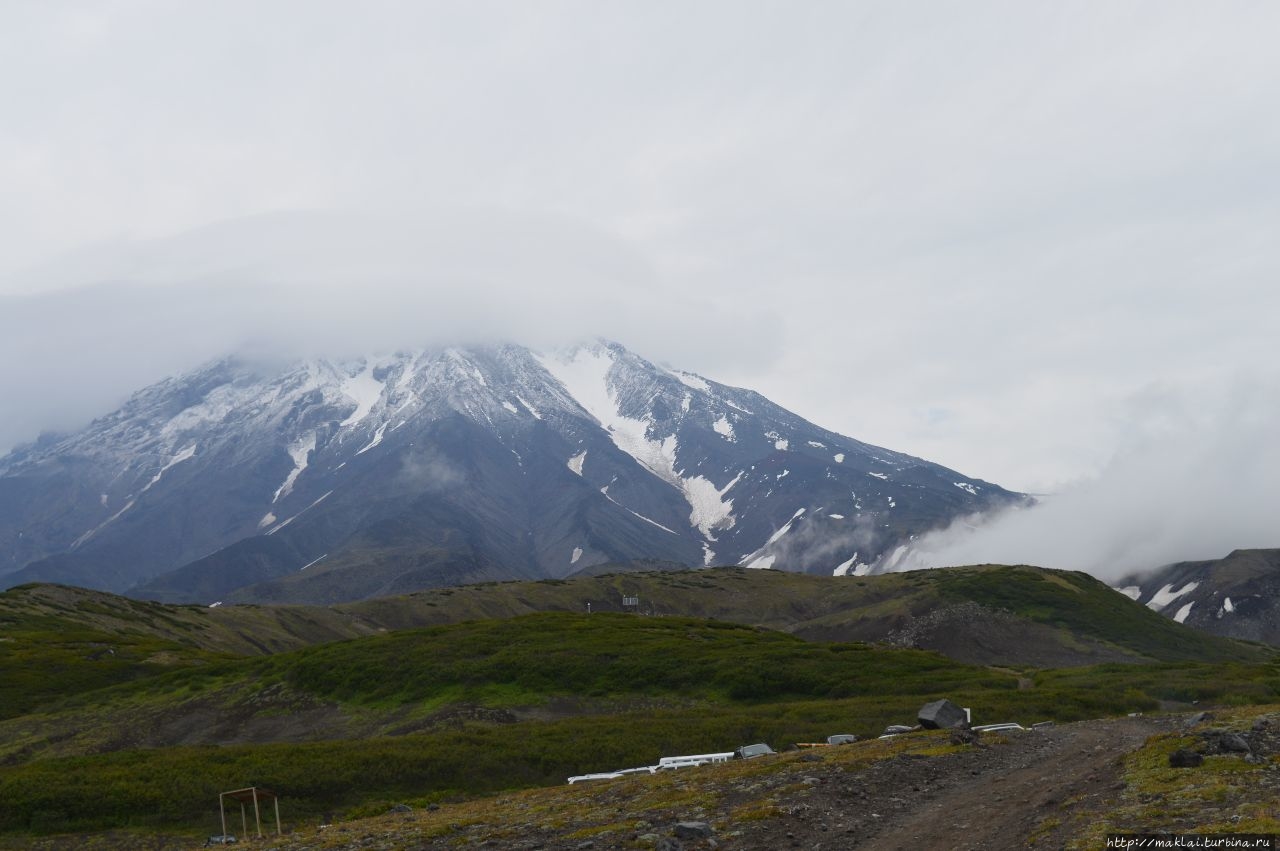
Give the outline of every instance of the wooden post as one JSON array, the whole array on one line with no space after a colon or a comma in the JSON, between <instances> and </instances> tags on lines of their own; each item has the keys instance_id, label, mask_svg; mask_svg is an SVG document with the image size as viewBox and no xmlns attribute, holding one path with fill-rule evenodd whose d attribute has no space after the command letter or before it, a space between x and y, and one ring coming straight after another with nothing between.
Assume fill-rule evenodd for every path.
<instances>
[{"instance_id":1,"label":"wooden post","mask_svg":"<svg viewBox=\"0 0 1280 851\"><path fill-rule=\"evenodd\" d=\"M281 837L282 833L279 811L278 795L274 799L274 805L277 828L277 835Z\"/></svg>"},{"instance_id":2,"label":"wooden post","mask_svg":"<svg viewBox=\"0 0 1280 851\"><path fill-rule=\"evenodd\" d=\"M260 811L256 787L252 787L252 793L253 803L255 811L255 820L256 824L257 838L263 838L260 815Z\"/></svg>"},{"instance_id":3,"label":"wooden post","mask_svg":"<svg viewBox=\"0 0 1280 851\"><path fill-rule=\"evenodd\" d=\"M220 811L222 830L222 835L226 836L226 819L224 798L224 794L220 792L219 799Z\"/></svg>"},{"instance_id":4,"label":"wooden post","mask_svg":"<svg viewBox=\"0 0 1280 851\"><path fill-rule=\"evenodd\" d=\"M242 837L247 837L247 827L246 810L243 801L241 801L242 819Z\"/></svg>"}]
</instances>

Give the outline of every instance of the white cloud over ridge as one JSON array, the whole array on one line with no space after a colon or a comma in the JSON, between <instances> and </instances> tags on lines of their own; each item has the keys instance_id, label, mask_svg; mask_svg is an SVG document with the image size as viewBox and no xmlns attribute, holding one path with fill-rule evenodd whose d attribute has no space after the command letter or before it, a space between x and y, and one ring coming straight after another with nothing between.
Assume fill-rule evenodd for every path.
<instances>
[{"instance_id":1,"label":"white cloud over ridge","mask_svg":"<svg viewBox=\"0 0 1280 851\"><path fill-rule=\"evenodd\" d=\"M912 555L898 569L985 563L1027 564L1085 571L1109 581L1173 562L1221 558L1234 549L1280 547L1277 507L1280 503L1280 444L1275 437L1280 415L1280 374L1258 375L1192 398L1152 393L1133 406L1130 437L1100 474L1047 497L1036 507L1012 510L990 518L970 518L916 541Z\"/></svg>"}]
</instances>

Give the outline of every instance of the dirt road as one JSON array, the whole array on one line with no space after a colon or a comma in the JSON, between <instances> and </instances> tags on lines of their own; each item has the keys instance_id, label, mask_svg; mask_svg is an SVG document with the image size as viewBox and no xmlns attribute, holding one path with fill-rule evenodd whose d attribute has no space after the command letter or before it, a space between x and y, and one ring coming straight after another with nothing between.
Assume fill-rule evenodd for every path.
<instances>
[{"instance_id":1,"label":"dirt road","mask_svg":"<svg viewBox=\"0 0 1280 851\"><path fill-rule=\"evenodd\" d=\"M784 818L760 822L737 834L724 837L719 847L726 849L806 849L810 851L1002 851L1006 849L1058 849L1082 833L1092 814L1107 810L1108 799L1121 790L1120 760L1155 733L1169 729L1169 719L1126 718L1083 722L1007 735L1007 743L980 745L946 756L900 755L851 773L830 767L815 770L808 786L783 808Z\"/></svg>"},{"instance_id":2,"label":"dirt road","mask_svg":"<svg viewBox=\"0 0 1280 851\"><path fill-rule=\"evenodd\" d=\"M1034 837L1036 847L1059 848L1078 832L1091 813L1105 809L1107 798L1122 789L1119 772L1121 758L1163 727L1157 722L1139 717L1068 725L1010 736L1008 746L979 748L949 757L919 762L916 772L906 769L905 776L892 777L903 769L890 765L867 772L874 777L879 774L886 790L898 789L887 796L893 811L871 821L865 834L848 847L878 851L943 851L1025 849ZM901 803L904 786L909 800Z\"/></svg>"}]
</instances>

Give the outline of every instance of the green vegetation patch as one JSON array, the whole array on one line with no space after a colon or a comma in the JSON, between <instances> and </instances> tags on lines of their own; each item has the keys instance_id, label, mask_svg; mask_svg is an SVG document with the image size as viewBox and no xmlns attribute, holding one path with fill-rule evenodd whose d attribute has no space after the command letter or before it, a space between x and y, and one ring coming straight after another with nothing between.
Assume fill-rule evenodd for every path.
<instances>
[{"instance_id":1,"label":"green vegetation patch","mask_svg":"<svg viewBox=\"0 0 1280 851\"><path fill-rule=\"evenodd\" d=\"M365 703L429 702L446 692L458 700L486 700L505 705L536 702L558 695L604 698L625 695L676 695L744 701L846 697L881 692L889 682L898 694L976 685L994 688L1016 688L1014 679L979 668L960 665L930 652L874 648L863 644L815 644L781 633L730 623L677 618L640 618L628 615L545 613L504 620L481 621L402 632L316 647L253 662L253 666L316 696Z\"/></svg>"},{"instance_id":2,"label":"green vegetation patch","mask_svg":"<svg viewBox=\"0 0 1280 851\"><path fill-rule=\"evenodd\" d=\"M1280 706L1267 705L1216 713L1217 717L1190 729L1179 729L1153 736L1141 748L1125 757L1123 775L1125 787L1114 808L1097 821L1087 834L1067 847L1080 849L1100 847L1107 832L1224 834L1229 833L1280 834L1280 808L1276 794L1280 757L1273 753L1261 754L1256 762L1248 762L1242 754L1220 754L1207 747L1198 733L1209 728L1245 732L1261 718L1270 726L1280 726ZM1182 768L1170 767L1169 756L1181 748L1205 754L1201 766Z\"/></svg>"}]
</instances>

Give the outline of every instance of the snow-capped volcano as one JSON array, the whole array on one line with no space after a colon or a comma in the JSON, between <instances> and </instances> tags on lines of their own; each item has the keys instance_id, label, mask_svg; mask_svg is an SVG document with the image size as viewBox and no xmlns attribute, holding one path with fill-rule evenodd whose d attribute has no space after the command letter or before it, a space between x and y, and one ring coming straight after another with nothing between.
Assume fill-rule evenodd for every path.
<instances>
[{"instance_id":1,"label":"snow-capped volcano","mask_svg":"<svg viewBox=\"0 0 1280 851\"><path fill-rule=\"evenodd\" d=\"M953 518L1019 498L1003 489L924 461L823 430L752 392L654 364L613 343L598 341L550 353L514 346L430 349L343 362L309 361L274 369L228 359L152 386L75 435L44 439L0 459L0 577L7 583L57 581L168 599L207 601L228 598L333 601L482 579L557 578L600 563L646 558L696 565L736 563L811 572L857 573L909 537Z\"/></svg>"}]
</instances>

